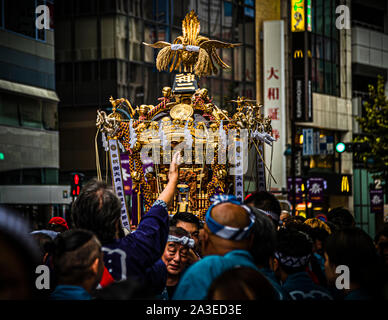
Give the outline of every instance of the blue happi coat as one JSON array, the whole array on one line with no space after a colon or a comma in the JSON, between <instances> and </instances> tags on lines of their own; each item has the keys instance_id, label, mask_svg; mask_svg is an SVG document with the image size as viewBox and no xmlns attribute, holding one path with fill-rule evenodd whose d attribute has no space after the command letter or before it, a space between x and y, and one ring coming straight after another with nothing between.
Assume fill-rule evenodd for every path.
<instances>
[{"instance_id":1,"label":"blue happi coat","mask_svg":"<svg viewBox=\"0 0 388 320\"><path fill-rule=\"evenodd\" d=\"M109 244L103 246L104 258L105 266L116 281L124 280L128 278L132 278L137 280L142 283L146 283L153 287L164 288L167 276L167 272L166 268L157 262L163 254L167 240L168 234L169 224L167 206L164 202L157 200L148 212L142 219L136 230L128 235Z\"/></svg>"}]
</instances>

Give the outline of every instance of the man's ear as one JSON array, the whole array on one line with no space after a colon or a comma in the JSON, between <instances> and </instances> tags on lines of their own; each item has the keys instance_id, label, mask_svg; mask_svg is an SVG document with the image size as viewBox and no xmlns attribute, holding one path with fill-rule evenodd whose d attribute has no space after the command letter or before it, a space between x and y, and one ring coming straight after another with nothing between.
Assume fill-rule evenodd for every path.
<instances>
[{"instance_id":1,"label":"man's ear","mask_svg":"<svg viewBox=\"0 0 388 320\"><path fill-rule=\"evenodd\" d=\"M277 271L279 268L279 262L277 258L274 258L270 259L270 266L273 272L274 270L274 272Z\"/></svg>"},{"instance_id":2,"label":"man's ear","mask_svg":"<svg viewBox=\"0 0 388 320\"><path fill-rule=\"evenodd\" d=\"M99 267L100 259L101 258L97 257L92 264L90 269L93 274L93 275L97 275L99 271Z\"/></svg>"},{"instance_id":3,"label":"man's ear","mask_svg":"<svg viewBox=\"0 0 388 320\"><path fill-rule=\"evenodd\" d=\"M49 253L48 255L48 252L46 252L43 257L43 264L47 264L46 263Z\"/></svg>"}]
</instances>

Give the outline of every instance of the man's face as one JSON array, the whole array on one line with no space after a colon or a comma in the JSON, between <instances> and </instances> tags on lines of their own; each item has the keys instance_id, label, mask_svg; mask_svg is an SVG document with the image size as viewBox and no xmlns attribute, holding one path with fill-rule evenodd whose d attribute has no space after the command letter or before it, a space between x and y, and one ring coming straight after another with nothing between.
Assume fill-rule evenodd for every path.
<instances>
[{"instance_id":1,"label":"man's face","mask_svg":"<svg viewBox=\"0 0 388 320\"><path fill-rule=\"evenodd\" d=\"M335 272L335 266L333 266L330 262L329 258L326 252L324 253L325 261L324 266L325 270L325 274L327 279L330 284L334 283L337 276Z\"/></svg>"},{"instance_id":2,"label":"man's face","mask_svg":"<svg viewBox=\"0 0 388 320\"><path fill-rule=\"evenodd\" d=\"M191 238L195 241L195 247L198 248L199 242L199 231L195 223L186 222L178 220L176 227L179 227L190 233Z\"/></svg>"},{"instance_id":3,"label":"man's face","mask_svg":"<svg viewBox=\"0 0 388 320\"><path fill-rule=\"evenodd\" d=\"M186 266L188 261L188 251L187 247L175 242L167 242L164 253L163 252L162 261L166 264L167 272L171 275L179 275L183 270Z\"/></svg>"}]
</instances>

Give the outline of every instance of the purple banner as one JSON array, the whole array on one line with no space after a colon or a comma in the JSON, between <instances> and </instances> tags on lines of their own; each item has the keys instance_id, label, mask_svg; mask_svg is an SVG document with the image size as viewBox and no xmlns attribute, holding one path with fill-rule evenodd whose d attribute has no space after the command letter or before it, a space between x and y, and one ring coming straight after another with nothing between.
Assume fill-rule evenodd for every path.
<instances>
[{"instance_id":1,"label":"purple banner","mask_svg":"<svg viewBox=\"0 0 388 320\"><path fill-rule=\"evenodd\" d=\"M324 179L322 178L309 178L307 182L307 187L308 191L309 199L312 202L323 202L324 200L323 194L324 190Z\"/></svg>"},{"instance_id":2,"label":"purple banner","mask_svg":"<svg viewBox=\"0 0 388 320\"><path fill-rule=\"evenodd\" d=\"M384 193L383 189L374 189L370 190L370 209L372 213L383 213L384 209Z\"/></svg>"},{"instance_id":3,"label":"purple banner","mask_svg":"<svg viewBox=\"0 0 388 320\"><path fill-rule=\"evenodd\" d=\"M121 153L120 155L122 171L123 182L124 190L124 194L127 195L131 195L132 193L132 181L130 175L131 175L129 163L129 157L127 153Z\"/></svg>"}]
</instances>

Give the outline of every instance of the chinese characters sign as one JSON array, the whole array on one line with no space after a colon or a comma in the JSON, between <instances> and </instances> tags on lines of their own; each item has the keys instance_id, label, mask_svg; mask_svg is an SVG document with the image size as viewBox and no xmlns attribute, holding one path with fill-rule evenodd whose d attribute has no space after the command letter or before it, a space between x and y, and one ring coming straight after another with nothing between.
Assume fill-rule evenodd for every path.
<instances>
[{"instance_id":1,"label":"chinese characters sign","mask_svg":"<svg viewBox=\"0 0 388 320\"><path fill-rule=\"evenodd\" d=\"M111 139L109 141L109 150L110 162L112 173L112 180L114 188L116 194L120 200L121 204L121 219L123 227L130 230L130 225L128 217L126 204L124 192L122 172L121 171L121 167L119 149L118 145L117 140Z\"/></svg>"},{"instance_id":2,"label":"chinese characters sign","mask_svg":"<svg viewBox=\"0 0 388 320\"><path fill-rule=\"evenodd\" d=\"M286 176L285 171L286 160L284 155L286 138L285 126L286 122L285 105L285 92L284 85L285 81L284 60L284 26L283 21L264 21L263 25L264 41L263 45L264 49L263 62L264 98L264 115L270 117L272 121L272 135L277 141L273 147L273 151L267 144L265 147L265 161L269 168L272 159L272 169L271 171L277 182L271 181L271 189L280 190L286 187Z\"/></svg>"}]
</instances>

